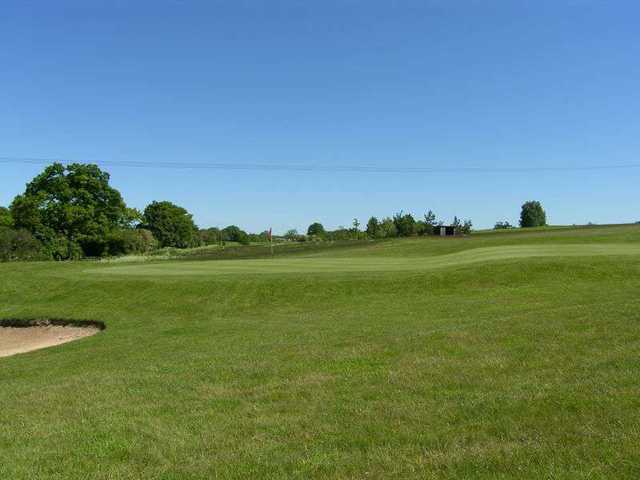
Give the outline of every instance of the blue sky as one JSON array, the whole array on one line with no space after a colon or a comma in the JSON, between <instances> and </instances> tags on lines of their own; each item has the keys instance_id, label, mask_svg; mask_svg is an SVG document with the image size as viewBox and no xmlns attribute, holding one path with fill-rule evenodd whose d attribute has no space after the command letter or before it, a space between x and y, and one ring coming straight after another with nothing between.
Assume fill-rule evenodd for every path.
<instances>
[{"instance_id":1,"label":"blue sky","mask_svg":"<svg viewBox=\"0 0 640 480\"><path fill-rule=\"evenodd\" d=\"M445 168L485 168L572 167L640 164L640 3L632 1L328 1L40 1L3 1L0 30L0 156L58 158L81 161L117 161L255 164ZM282 172L105 167L129 205L142 208L152 200L170 200L189 209L200 226L236 224L251 231L300 229L317 220L331 228L373 215L386 216L402 209L420 216L429 208L448 221L455 215L472 219L477 227L491 227L498 219L516 222L522 201L540 199L554 224L640 221L639 168L584 171L416 173ZM0 205L8 205L42 165L0 163Z\"/></svg>"}]
</instances>

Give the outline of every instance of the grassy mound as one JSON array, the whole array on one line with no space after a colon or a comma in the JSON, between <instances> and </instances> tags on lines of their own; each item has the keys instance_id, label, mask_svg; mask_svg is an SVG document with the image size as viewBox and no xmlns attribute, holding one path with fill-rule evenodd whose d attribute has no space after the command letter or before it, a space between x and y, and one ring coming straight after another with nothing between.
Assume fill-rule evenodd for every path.
<instances>
[{"instance_id":1,"label":"grassy mound","mask_svg":"<svg viewBox=\"0 0 640 480\"><path fill-rule=\"evenodd\" d=\"M356 247L316 250L268 259L148 262L137 264L37 263L0 265L0 317L94 318L109 323L107 333L58 347L0 360L0 478L439 478L638 478L640 461L640 295L640 225L477 234L455 239L423 238L365 243Z\"/></svg>"}]
</instances>

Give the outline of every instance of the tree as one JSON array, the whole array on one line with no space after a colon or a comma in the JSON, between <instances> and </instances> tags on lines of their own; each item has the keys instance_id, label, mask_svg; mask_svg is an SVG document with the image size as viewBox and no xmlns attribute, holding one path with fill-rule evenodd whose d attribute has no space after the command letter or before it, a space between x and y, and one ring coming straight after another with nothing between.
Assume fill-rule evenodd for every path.
<instances>
[{"instance_id":1,"label":"tree","mask_svg":"<svg viewBox=\"0 0 640 480\"><path fill-rule=\"evenodd\" d=\"M308 236L312 236L323 239L326 237L326 232L322 224L318 222L315 222L308 226L307 233Z\"/></svg>"},{"instance_id":2,"label":"tree","mask_svg":"<svg viewBox=\"0 0 640 480\"><path fill-rule=\"evenodd\" d=\"M168 201L154 201L145 208L143 215L143 227L151 231L154 237L158 240L160 247L168 247L187 248L198 244L198 229L193 221L192 216L187 210Z\"/></svg>"},{"instance_id":3,"label":"tree","mask_svg":"<svg viewBox=\"0 0 640 480\"><path fill-rule=\"evenodd\" d=\"M358 238L360 222L359 221L357 218L354 218L352 224L353 228L354 238Z\"/></svg>"},{"instance_id":4,"label":"tree","mask_svg":"<svg viewBox=\"0 0 640 480\"><path fill-rule=\"evenodd\" d=\"M226 227L220 232L222 241L227 241L235 242L246 245L250 244L249 236L246 232L235 225L231 225Z\"/></svg>"},{"instance_id":5,"label":"tree","mask_svg":"<svg viewBox=\"0 0 640 480\"><path fill-rule=\"evenodd\" d=\"M466 234L467 234L471 233L472 227L472 221L469 219L465 219L462 223L458 228L459 233Z\"/></svg>"},{"instance_id":6,"label":"tree","mask_svg":"<svg viewBox=\"0 0 640 480\"><path fill-rule=\"evenodd\" d=\"M250 242L263 243L268 242L270 237L269 231L265 229L265 231L255 234L257 233L248 233L248 238Z\"/></svg>"},{"instance_id":7,"label":"tree","mask_svg":"<svg viewBox=\"0 0 640 480\"><path fill-rule=\"evenodd\" d=\"M421 220L417 220L415 224L414 231L415 235L421 236L425 234L426 224Z\"/></svg>"},{"instance_id":8,"label":"tree","mask_svg":"<svg viewBox=\"0 0 640 480\"><path fill-rule=\"evenodd\" d=\"M327 232L327 238L333 241L347 240L351 240L353 237L353 232L349 229L348 229L343 226L340 226L335 230Z\"/></svg>"},{"instance_id":9,"label":"tree","mask_svg":"<svg viewBox=\"0 0 640 480\"><path fill-rule=\"evenodd\" d=\"M42 244L36 239L27 230L21 229L17 230L4 226L0 226L0 261L23 260L33 260L47 258L43 255Z\"/></svg>"},{"instance_id":10,"label":"tree","mask_svg":"<svg viewBox=\"0 0 640 480\"><path fill-rule=\"evenodd\" d=\"M432 235L434 232L434 227L437 221L435 213L430 209L424 216L424 225L422 229L422 235Z\"/></svg>"},{"instance_id":11,"label":"tree","mask_svg":"<svg viewBox=\"0 0 640 480\"><path fill-rule=\"evenodd\" d=\"M378 219L373 216L368 220L366 230L367 235L371 238L377 238L379 234L379 228L380 228Z\"/></svg>"},{"instance_id":12,"label":"tree","mask_svg":"<svg viewBox=\"0 0 640 480\"><path fill-rule=\"evenodd\" d=\"M529 227L546 226L546 214L540 202L538 201L527 201L522 206L520 218L520 226L524 228Z\"/></svg>"},{"instance_id":13,"label":"tree","mask_svg":"<svg viewBox=\"0 0 640 480\"><path fill-rule=\"evenodd\" d=\"M378 234L383 238L393 238L399 235L394 221L392 218L386 217L380 222L379 229L380 233Z\"/></svg>"},{"instance_id":14,"label":"tree","mask_svg":"<svg viewBox=\"0 0 640 480\"><path fill-rule=\"evenodd\" d=\"M11 213L9 209L5 207L0 207L0 227L12 227L13 225L13 219Z\"/></svg>"},{"instance_id":15,"label":"tree","mask_svg":"<svg viewBox=\"0 0 640 480\"><path fill-rule=\"evenodd\" d=\"M498 221L494 226L494 230L509 229L515 228L507 221Z\"/></svg>"},{"instance_id":16,"label":"tree","mask_svg":"<svg viewBox=\"0 0 640 480\"><path fill-rule=\"evenodd\" d=\"M219 229L214 227L203 229L199 230L199 234L200 240L203 245L212 245L219 244L221 240L221 233Z\"/></svg>"},{"instance_id":17,"label":"tree","mask_svg":"<svg viewBox=\"0 0 640 480\"><path fill-rule=\"evenodd\" d=\"M290 241L294 241L298 239L299 235L296 229L290 229L284 234L284 238L285 238Z\"/></svg>"},{"instance_id":18,"label":"tree","mask_svg":"<svg viewBox=\"0 0 640 480\"><path fill-rule=\"evenodd\" d=\"M26 186L25 192L14 199L11 206L11 215L16 228L24 228L49 247L54 249L64 258L69 258L77 249L77 245L90 240L105 237L116 229L129 227L135 218L135 211L127 208L119 192L109 185L109 174L101 170L97 165L76 163L65 166L59 163L55 163L47 167ZM64 244L68 247L68 256L58 249Z\"/></svg>"},{"instance_id":19,"label":"tree","mask_svg":"<svg viewBox=\"0 0 640 480\"><path fill-rule=\"evenodd\" d=\"M431 210L429 210L424 216L424 220L425 224L429 225L433 225L432 226L436 224L436 217L435 213Z\"/></svg>"},{"instance_id":20,"label":"tree","mask_svg":"<svg viewBox=\"0 0 640 480\"><path fill-rule=\"evenodd\" d=\"M405 214L401 211L395 215L394 214L393 221L397 231L397 235L404 237L414 235L416 226L415 218L410 214Z\"/></svg>"}]
</instances>

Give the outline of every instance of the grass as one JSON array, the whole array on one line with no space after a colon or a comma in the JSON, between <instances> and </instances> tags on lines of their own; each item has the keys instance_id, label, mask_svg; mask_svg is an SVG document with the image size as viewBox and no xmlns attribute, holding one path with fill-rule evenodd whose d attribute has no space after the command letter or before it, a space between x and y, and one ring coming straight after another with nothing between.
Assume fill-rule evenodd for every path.
<instances>
[{"instance_id":1,"label":"grass","mask_svg":"<svg viewBox=\"0 0 640 480\"><path fill-rule=\"evenodd\" d=\"M81 341L0 360L0 478L22 479L201 478L581 478L639 478L640 464L640 225L480 234L454 239L407 239L314 250L267 259L144 262L127 264L73 263L0 264L0 318L67 318L105 321L107 330Z\"/></svg>"}]
</instances>

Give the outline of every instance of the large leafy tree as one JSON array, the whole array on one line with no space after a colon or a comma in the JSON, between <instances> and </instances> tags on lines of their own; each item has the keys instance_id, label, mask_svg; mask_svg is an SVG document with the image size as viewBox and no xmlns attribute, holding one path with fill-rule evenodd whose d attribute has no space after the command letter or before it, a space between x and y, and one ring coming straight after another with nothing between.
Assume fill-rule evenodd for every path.
<instances>
[{"instance_id":1,"label":"large leafy tree","mask_svg":"<svg viewBox=\"0 0 640 480\"><path fill-rule=\"evenodd\" d=\"M46 168L27 185L24 193L16 197L11 206L11 215L16 228L24 228L46 243L54 243L62 238L69 242L81 242L86 239L104 237L114 230L129 225L135 216L134 211L127 208L119 192L109 185L109 174L101 170L97 165L76 163L65 166L60 163L54 163Z\"/></svg>"},{"instance_id":2,"label":"large leafy tree","mask_svg":"<svg viewBox=\"0 0 640 480\"><path fill-rule=\"evenodd\" d=\"M185 248L193 246L198 243L198 229L195 224L190 213L185 209L168 201L164 201L158 202L154 201L145 208L142 218L144 227L152 232L154 237L157 239L161 247L169 247Z\"/></svg>"},{"instance_id":3,"label":"large leafy tree","mask_svg":"<svg viewBox=\"0 0 640 480\"><path fill-rule=\"evenodd\" d=\"M522 206L520 220L520 227L529 227L546 226L546 213L539 201L527 201Z\"/></svg>"}]
</instances>

